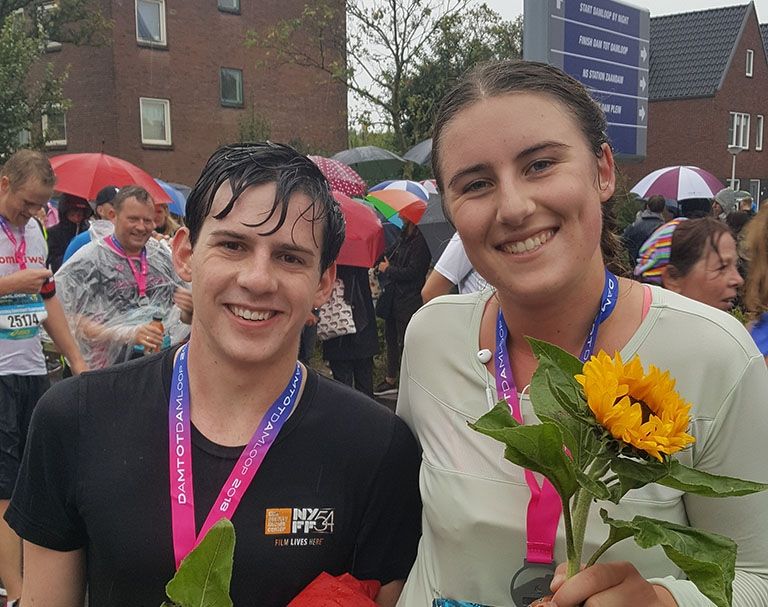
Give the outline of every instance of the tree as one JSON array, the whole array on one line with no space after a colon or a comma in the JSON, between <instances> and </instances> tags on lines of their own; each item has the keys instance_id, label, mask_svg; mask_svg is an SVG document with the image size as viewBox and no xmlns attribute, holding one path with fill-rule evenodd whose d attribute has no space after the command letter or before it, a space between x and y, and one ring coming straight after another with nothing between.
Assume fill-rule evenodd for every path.
<instances>
[{"instance_id":1,"label":"tree","mask_svg":"<svg viewBox=\"0 0 768 607\"><path fill-rule=\"evenodd\" d=\"M67 109L69 104L63 94L62 87L67 75L66 69L57 70L51 62L45 62L43 58L52 42L91 45L104 44L111 25L101 14L96 0L59 0L55 2L39 0L0 0L0 126L0 161L22 145L20 134L27 130L30 134L32 147L43 147L48 134L32 125L39 125L41 115L52 115Z\"/></svg>"},{"instance_id":2,"label":"tree","mask_svg":"<svg viewBox=\"0 0 768 607\"><path fill-rule=\"evenodd\" d=\"M520 58L522 54L522 16L514 21L503 21L502 16L483 4L463 14L446 16L440 23L437 31L419 57L415 68L404 81L401 90L402 109L401 114L403 135L409 146L430 137L439 102L465 72L478 63L494 59Z\"/></svg>"},{"instance_id":3,"label":"tree","mask_svg":"<svg viewBox=\"0 0 768 607\"><path fill-rule=\"evenodd\" d=\"M407 142L402 129L404 107L402 84L413 75L418 59L446 19L460 15L472 0L348 0L345 7L341 0L321 0L307 4L297 17L281 21L261 31L249 31L247 43L263 50L269 60L321 70L334 80L344 84L365 107L355 121L364 130L374 126L392 130L395 147L400 151L405 149Z\"/></svg>"}]
</instances>

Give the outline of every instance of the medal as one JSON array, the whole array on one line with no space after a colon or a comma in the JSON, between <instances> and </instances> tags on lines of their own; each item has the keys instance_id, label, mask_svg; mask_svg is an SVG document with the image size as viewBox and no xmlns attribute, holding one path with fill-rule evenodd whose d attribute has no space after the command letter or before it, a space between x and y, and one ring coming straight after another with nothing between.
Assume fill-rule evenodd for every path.
<instances>
[{"instance_id":1,"label":"medal","mask_svg":"<svg viewBox=\"0 0 768 607\"><path fill-rule=\"evenodd\" d=\"M149 298L145 295L144 295L139 298L138 302L138 306L141 307L145 307L149 305Z\"/></svg>"},{"instance_id":2,"label":"medal","mask_svg":"<svg viewBox=\"0 0 768 607\"><path fill-rule=\"evenodd\" d=\"M551 593L550 584L553 578L555 570L554 565L550 563L532 563L524 559L524 566L513 576L510 587L510 591L515 607L527 607L532 603Z\"/></svg>"}]
</instances>

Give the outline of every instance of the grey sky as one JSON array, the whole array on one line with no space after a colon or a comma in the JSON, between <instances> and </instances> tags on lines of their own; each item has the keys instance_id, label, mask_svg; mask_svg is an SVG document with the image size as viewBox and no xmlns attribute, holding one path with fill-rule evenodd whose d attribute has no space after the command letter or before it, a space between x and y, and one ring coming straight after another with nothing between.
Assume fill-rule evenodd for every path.
<instances>
[{"instance_id":1,"label":"grey sky","mask_svg":"<svg viewBox=\"0 0 768 607\"><path fill-rule=\"evenodd\" d=\"M745 0L633 0L626 3L639 7L649 8L651 17L655 16L721 7L748 4ZM488 5L507 19L512 19L522 13L523 0L484 0ZM760 22L768 22L768 0L756 0L755 5Z\"/></svg>"}]
</instances>

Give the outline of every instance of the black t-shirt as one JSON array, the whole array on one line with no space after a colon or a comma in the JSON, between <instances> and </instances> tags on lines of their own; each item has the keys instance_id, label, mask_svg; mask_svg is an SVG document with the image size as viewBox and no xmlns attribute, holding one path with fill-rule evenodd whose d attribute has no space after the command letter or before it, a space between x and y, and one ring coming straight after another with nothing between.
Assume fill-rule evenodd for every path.
<instances>
[{"instance_id":1,"label":"black t-shirt","mask_svg":"<svg viewBox=\"0 0 768 607\"><path fill-rule=\"evenodd\" d=\"M236 542L231 593L235 606L257 605L283 607L323 570L335 575L348 572L361 579L376 579L384 583L406 577L414 559L419 535L418 448L406 425L389 411L351 389L310 372L299 404L277 438L234 515ZM40 546L63 551L85 548L88 588L91 607L158 607L165 598L164 586L174 574L168 463L168 402L174 350L91 373L56 384L41 400L34 414L19 479L5 519L21 537ZM195 509L198 532L242 449L213 444L193 428L193 462Z\"/></svg>"}]
</instances>

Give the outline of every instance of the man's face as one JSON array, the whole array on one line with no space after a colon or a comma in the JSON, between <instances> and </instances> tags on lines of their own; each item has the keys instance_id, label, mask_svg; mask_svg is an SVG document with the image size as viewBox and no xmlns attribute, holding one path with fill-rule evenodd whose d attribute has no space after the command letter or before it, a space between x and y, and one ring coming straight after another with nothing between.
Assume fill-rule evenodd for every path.
<instances>
[{"instance_id":1,"label":"man's face","mask_svg":"<svg viewBox=\"0 0 768 607\"><path fill-rule=\"evenodd\" d=\"M335 265L321 273L320 262L322 240L321 227L302 215L310 204L309 197L297 192L291 197L285 222L275 233L266 235L278 224L279 210L262 226L247 227L263 221L269 216L276 193L275 183L268 183L246 189L227 216L219 220L213 218L230 201L231 191L228 184L223 184L215 196L211 211L204 222L193 251L185 228L179 231L174 241L174 259L179 276L192 283L194 310L192 333L195 341L201 343L218 358L239 366L278 364L296 360L300 334L312 308L321 306L329 296L335 277Z\"/></svg>"},{"instance_id":2,"label":"man's face","mask_svg":"<svg viewBox=\"0 0 768 607\"><path fill-rule=\"evenodd\" d=\"M154 229L154 211L152 201L143 203L133 197L129 197L124 201L120 210L115 216L115 235L121 245L128 254L135 255L139 253L146 244Z\"/></svg>"},{"instance_id":3,"label":"man's face","mask_svg":"<svg viewBox=\"0 0 768 607\"><path fill-rule=\"evenodd\" d=\"M7 176L3 176L0 180L0 210L11 223L19 227L23 226L42 209L46 206L53 192L53 187L43 185L38 178L31 178L16 186L10 182Z\"/></svg>"}]
</instances>

